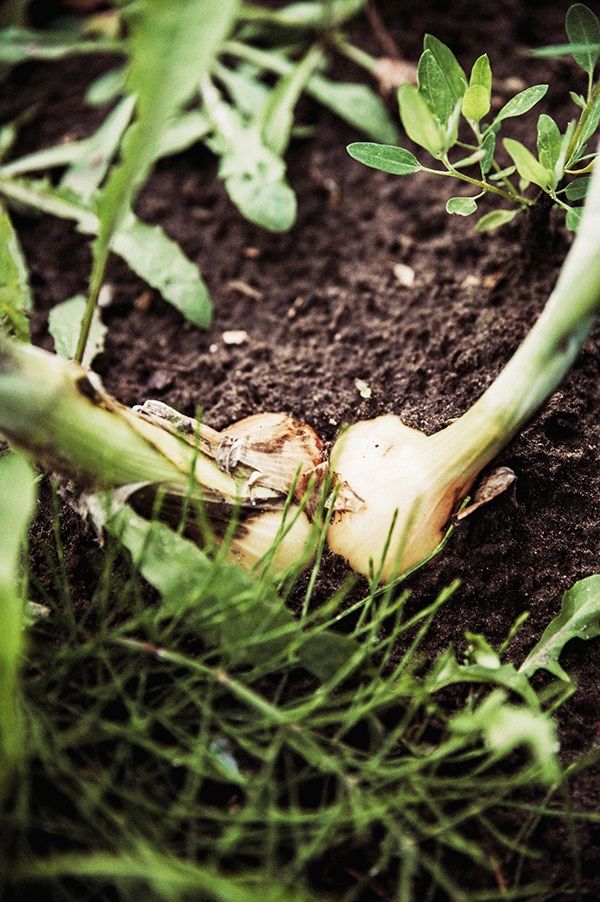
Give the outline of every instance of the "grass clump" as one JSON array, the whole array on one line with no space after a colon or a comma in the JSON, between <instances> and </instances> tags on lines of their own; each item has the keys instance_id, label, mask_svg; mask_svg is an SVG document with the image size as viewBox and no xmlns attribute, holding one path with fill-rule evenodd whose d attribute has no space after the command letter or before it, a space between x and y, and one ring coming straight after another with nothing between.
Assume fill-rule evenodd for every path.
<instances>
[{"instance_id":1,"label":"grass clump","mask_svg":"<svg viewBox=\"0 0 600 902\"><path fill-rule=\"evenodd\" d=\"M533 681L535 654L521 672L481 636L470 636L466 659L459 661L451 648L431 663L425 656L428 629L441 609L451 608L455 585L419 612L411 609L408 592L374 590L355 602L343 593L321 604L313 587L305 601L303 618L288 616L282 602L290 593L297 603L300 589L253 578L231 563L213 560L162 524L128 519L126 531L116 523L85 603L73 601L60 565L53 583L33 583L47 613L31 623L22 674L22 741L17 767L7 785L0 834L1 874L5 898L102 899L152 899L267 900L467 898L461 873L481 889L469 899L544 899L544 889L520 876L534 851L523 839L549 812L577 823L568 801L569 770L560 766L553 714L573 689L565 680ZM124 559L115 535L130 550Z\"/></svg>"}]
</instances>

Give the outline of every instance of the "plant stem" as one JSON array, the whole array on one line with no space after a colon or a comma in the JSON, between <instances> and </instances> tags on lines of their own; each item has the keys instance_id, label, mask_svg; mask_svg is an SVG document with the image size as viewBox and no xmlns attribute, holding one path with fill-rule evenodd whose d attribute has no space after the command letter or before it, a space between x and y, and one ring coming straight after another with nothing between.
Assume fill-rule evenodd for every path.
<instances>
[{"instance_id":1,"label":"plant stem","mask_svg":"<svg viewBox=\"0 0 600 902\"><path fill-rule=\"evenodd\" d=\"M427 167L422 167L423 171L433 174L456 178L477 187L482 191L489 192L497 195L516 203L528 206L534 206L535 202L517 193L505 191L485 181L476 179L463 173L455 168L446 158L441 161L447 166L447 170L432 169Z\"/></svg>"},{"instance_id":2,"label":"plant stem","mask_svg":"<svg viewBox=\"0 0 600 902\"><path fill-rule=\"evenodd\" d=\"M593 178L580 227L561 270L558 281L541 315L521 345L493 383L475 404L457 421L436 435L445 441L460 437L462 444L461 459L455 466L476 474L498 453L534 414L564 378L588 335L600 310L600 168Z\"/></svg>"},{"instance_id":3,"label":"plant stem","mask_svg":"<svg viewBox=\"0 0 600 902\"><path fill-rule=\"evenodd\" d=\"M575 161L571 158L578 153L580 137L587 123L590 114L596 102L600 96L600 78L593 88L585 108L582 112L570 142L566 155L565 171L572 165Z\"/></svg>"}]
</instances>

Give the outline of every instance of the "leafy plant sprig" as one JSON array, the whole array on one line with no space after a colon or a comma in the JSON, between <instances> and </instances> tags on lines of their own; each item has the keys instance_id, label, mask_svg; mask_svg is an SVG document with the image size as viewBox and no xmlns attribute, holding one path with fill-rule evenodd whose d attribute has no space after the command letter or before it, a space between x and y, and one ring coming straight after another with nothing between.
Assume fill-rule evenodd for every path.
<instances>
[{"instance_id":1,"label":"leafy plant sprig","mask_svg":"<svg viewBox=\"0 0 600 902\"><path fill-rule=\"evenodd\" d=\"M489 193L510 202L511 207L486 213L477 222L477 231L489 231L513 220L523 209L535 205L536 199L526 194L530 184L538 187L566 212L566 225L574 231L578 226L582 208L573 204L585 199L596 152L588 152L588 143L597 130L600 119L600 78L595 77L600 51L600 24L595 14L583 4L575 4L567 11L566 28L571 55L588 76L587 95L570 94L580 110L578 119L570 121L563 134L553 119L545 113L538 117L536 154L518 140L503 137L502 144L512 163L508 166L501 165L496 154L500 129L506 120L528 113L546 94L549 85L542 84L529 87L509 99L491 119L487 119L492 107L492 71L488 55L484 54L475 61L468 78L451 49L430 34L425 36L423 53L418 63L418 85L402 84L398 92L401 121L409 138L432 155L444 168L427 167L407 148L363 142L349 144L348 151L352 157L369 166L392 174L409 175L421 171L462 181L476 188L477 194L450 198L446 205L447 212L464 216L475 214L480 198ZM474 166L478 168L479 174L470 174Z\"/></svg>"}]
</instances>

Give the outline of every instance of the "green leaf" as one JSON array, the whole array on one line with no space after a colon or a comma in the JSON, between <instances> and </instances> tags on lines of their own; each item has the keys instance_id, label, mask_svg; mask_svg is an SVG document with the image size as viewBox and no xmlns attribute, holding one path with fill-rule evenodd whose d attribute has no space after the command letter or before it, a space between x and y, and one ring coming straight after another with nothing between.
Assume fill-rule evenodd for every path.
<instances>
[{"instance_id":1,"label":"green leaf","mask_svg":"<svg viewBox=\"0 0 600 902\"><path fill-rule=\"evenodd\" d=\"M452 93L447 80L438 62L432 52L426 48L419 60L417 74L419 92L426 102L431 111L441 124L447 126L454 107Z\"/></svg>"},{"instance_id":2,"label":"green leaf","mask_svg":"<svg viewBox=\"0 0 600 902\"><path fill-rule=\"evenodd\" d=\"M471 86L479 85L484 87L491 99L492 83L492 73L489 59L487 54L484 54L478 58L473 66L470 77L469 84Z\"/></svg>"},{"instance_id":3,"label":"green leaf","mask_svg":"<svg viewBox=\"0 0 600 902\"><path fill-rule=\"evenodd\" d=\"M135 563L146 580L160 592L167 609L175 615L183 611L196 609L198 613L197 628L202 638L212 646L217 646L231 663L259 663L269 656L295 657L321 680L328 679L357 652L357 644L348 637L333 633L320 632L303 634L300 623L286 607L272 584L258 581L235 564L220 561L216 566L200 548L161 523L146 521L125 506L106 523L107 530L118 538L130 552ZM226 597L227 607L222 606Z\"/></svg>"},{"instance_id":4,"label":"green leaf","mask_svg":"<svg viewBox=\"0 0 600 902\"><path fill-rule=\"evenodd\" d=\"M197 267L183 253L180 247L166 235L160 227L148 225L130 214L111 240L111 250L124 259L135 272L193 323L201 328L208 328L212 317L212 307L206 286ZM87 234L95 234L99 227L98 217L72 193L56 189L44 181L18 180L8 180L0 178L0 193L10 201L59 217L75 221L79 230Z\"/></svg>"},{"instance_id":5,"label":"green leaf","mask_svg":"<svg viewBox=\"0 0 600 902\"><path fill-rule=\"evenodd\" d=\"M561 154L562 146L562 136L558 127L554 120L546 114L541 114L538 120L537 133L537 146L539 162L543 167L552 172L555 172L555 168ZM554 181L554 186L556 186L558 180L556 177Z\"/></svg>"},{"instance_id":6,"label":"green leaf","mask_svg":"<svg viewBox=\"0 0 600 902\"><path fill-rule=\"evenodd\" d=\"M31 466L20 454L10 452L0 456L0 635L3 639L0 643L0 802L3 798L4 783L14 762L26 753L23 744L24 740L20 712L19 672L23 650L24 598L21 582L21 556L34 510L36 497L35 484L35 474Z\"/></svg>"},{"instance_id":7,"label":"green leaf","mask_svg":"<svg viewBox=\"0 0 600 902\"><path fill-rule=\"evenodd\" d=\"M467 78L462 68L450 48L432 35L426 34L424 40L424 49L431 52L444 75L451 93L453 107L457 105L462 98L467 87Z\"/></svg>"},{"instance_id":8,"label":"green leaf","mask_svg":"<svg viewBox=\"0 0 600 902\"><path fill-rule=\"evenodd\" d=\"M568 200L573 201L583 200L586 196L591 182L591 176L585 176L573 180L570 184L568 184L565 190L565 195Z\"/></svg>"},{"instance_id":9,"label":"green leaf","mask_svg":"<svg viewBox=\"0 0 600 902\"><path fill-rule=\"evenodd\" d=\"M289 73L281 77L277 83L269 92L267 100L259 119L262 137L266 147L278 155L283 155L288 147L294 122L294 110L300 96L306 88L307 84L322 60L323 52L319 45L315 45L307 52L300 62L293 66Z\"/></svg>"},{"instance_id":10,"label":"green leaf","mask_svg":"<svg viewBox=\"0 0 600 902\"><path fill-rule=\"evenodd\" d=\"M477 123L489 112L490 108L491 97L486 88L481 85L473 85L468 88L463 98L462 107L462 112L465 118L469 120Z\"/></svg>"},{"instance_id":11,"label":"green leaf","mask_svg":"<svg viewBox=\"0 0 600 902\"><path fill-rule=\"evenodd\" d=\"M225 181L227 191L232 201L246 219L272 232L284 232L289 230L295 222L297 211L297 200L293 189L283 180L273 180L259 171L254 173L231 174Z\"/></svg>"},{"instance_id":12,"label":"green leaf","mask_svg":"<svg viewBox=\"0 0 600 902\"><path fill-rule=\"evenodd\" d=\"M476 231L481 233L493 231L500 227L513 221L520 211L519 209L511 210L505 210L499 209L483 215L478 221L476 225Z\"/></svg>"},{"instance_id":13,"label":"green leaf","mask_svg":"<svg viewBox=\"0 0 600 902\"><path fill-rule=\"evenodd\" d=\"M66 171L60 183L62 187L70 188L78 194L84 202L88 202L103 180L110 164L116 154L123 135L131 119L135 103L133 95L122 99L106 118L96 133L83 142L80 153Z\"/></svg>"},{"instance_id":14,"label":"green leaf","mask_svg":"<svg viewBox=\"0 0 600 902\"><path fill-rule=\"evenodd\" d=\"M495 118L495 122L501 121L507 118L519 116L527 112L537 104L545 95L548 89L548 85L535 85L524 90L513 97L504 105Z\"/></svg>"},{"instance_id":15,"label":"green leaf","mask_svg":"<svg viewBox=\"0 0 600 902\"><path fill-rule=\"evenodd\" d=\"M577 232L579 228L583 214L583 208L581 207L569 209L566 215L565 222L568 229L574 232Z\"/></svg>"},{"instance_id":16,"label":"green leaf","mask_svg":"<svg viewBox=\"0 0 600 902\"><path fill-rule=\"evenodd\" d=\"M480 162L480 168L481 172L484 177L490 172L493 163L496 145L496 135L494 131L489 131L485 136L482 142L481 147L484 154Z\"/></svg>"},{"instance_id":17,"label":"green leaf","mask_svg":"<svg viewBox=\"0 0 600 902\"><path fill-rule=\"evenodd\" d=\"M423 168L416 157L409 151L403 148L387 145L383 145L366 142L356 142L348 145L347 150L352 158L370 167L389 173L399 175L409 175L419 171Z\"/></svg>"},{"instance_id":18,"label":"green leaf","mask_svg":"<svg viewBox=\"0 0 600 902\"><path fill-rule=\"evenodd\" d=\"M445 130L433 115L426 101L415 86L411 84L402 84L398 90L398 97L402 124L409 138L417 144L428 150L431 155L438 159L448 150Z\"/></svg>"},{"instance_id":19,"label":"green leaf","mask_svg":"<svg viewBox=\"0 0 600 902\"><path fill-rule=\"evenodd\" d=\"M48 319L48 329L54 340L55 350L58 355L66 359L73 359L75 352L81 324L86 309L86 298L82 295L78 295L70 299L54 306L50 311ZM81 364L88 369L97 355L103 351L107 328L102 321L97 307L93 318L85 354Z\"/></svg>"},{"instance_id":20,"label":"green leaf","mask_svg":"<svg viewBox=\"0 0 600 902\"><path fill-rule=\"evenodd\" d=\"M548 625L539 641L522 664L518 671L529 676L542 668L568 683L571 679L559 663L559 657L565 645L573 638L587 640L600 636L600 575L594 575L579 581L570 589L565 592L563 596L560 614Z\"/></svg>"},{"instance_id":21,"label":"green leaf","mask_svg":"<svg viewBox=\"0 0 600 902\"><path fill-rule=\"evenodd\" d=\"M28 314L32 307L32 301L28 277L28 269L16 234L7 211L0 205L0 330L7 334L12 334L21 341L29 341L29 325Z\"/></svg>"},{"instance_id":22,"label":"green leaf","mask_svg":"<svg viewBox=\"0 0 600 902\"><path fill-rule=\"evenodd\" d=\"M595 99L589 110L579 137L578 150L580 150L585 144L595 133L598 127L600 120L600 93Z\"/></svg>"},{"instance_id":23,"label":"green leaf","mask_svg":"<svg viewBox=\"0 0 600 902\"><path fill-rule=\"evenodd\" d=\"M525 674L517 671L513 664L502 664L494 662L480 654L476 654L476 662L471 664L458 664L453 649L449 648L437 661L426 682L428 692L436 692L450 685L464 683L488 686L492 685L502 687L521 696L528 705L535 709L539 709L540 703Z\"/></svg>"},{"instance_id":24,"label":"green leaf","mask_svg":"<svg viewBox=\"0 0 600 902\"><path fill-rule=\"evenodd\" d=\"M463 216L469 216L477 210L477 203L474 198L464 197L455 197L449 199L446 204L446 210L449 214L453 214Z\"/></svg>"},{"instance_id":25,"label":"green leaf","mask_svg":"<svg viewBox=\"0 0 600 902\"><path fill-rule=\"evenodd\" d=\"M595 14L586 5L578 3L571 6L567 12L565 26L569 41L573 46L571 52L577 64L589 74L592 75L596 63L600 57L600 23Z\"/></svg>"},{"instance_id":26,"label":"green leaf","mask_svg":"<svg viewBox=\"0 0 600 902\"><path fill-rule=\"evenodd\" d=\"M546 191L553 186L554 180L554 174L543 166L531 152L531 151L520 142L513 139L507 138L503 140L504 147L514 162L520 177L537 185Z\"/></svg>"},{"instance_id":27,"label":"green leaf","mask_svg":"<svg viewBox=\"0 0 600 902\"><path fill-rule=\"evenodd\" d=\"M307 86L307 93L342 119L373 140L383 143L393 143L398 140L398 130L391 120L384 103L367 85L356 83L333 82L319 75L313 75Z\"/></svg>"}]
</instances>

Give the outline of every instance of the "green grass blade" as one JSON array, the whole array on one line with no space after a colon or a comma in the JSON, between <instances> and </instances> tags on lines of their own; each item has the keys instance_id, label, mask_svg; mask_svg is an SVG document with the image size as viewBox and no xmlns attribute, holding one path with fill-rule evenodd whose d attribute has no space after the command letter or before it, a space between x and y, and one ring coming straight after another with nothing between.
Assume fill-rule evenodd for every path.
<instances>
[{"instance_id":1,"label":"green grass blade","mask_svg":"<svg viewBox=\"0 0 600 902\"><path fill-rule=\"evenodd\" d=\"M20 557L35 503L34 472L23 457L14 453L9 453L0 458L0 634L2 638L0 644L0 799L13 766L22 751L23 736L20 718L19 673L23 648L23 593L20 584Z\"/></svg>"}]
</instances>

